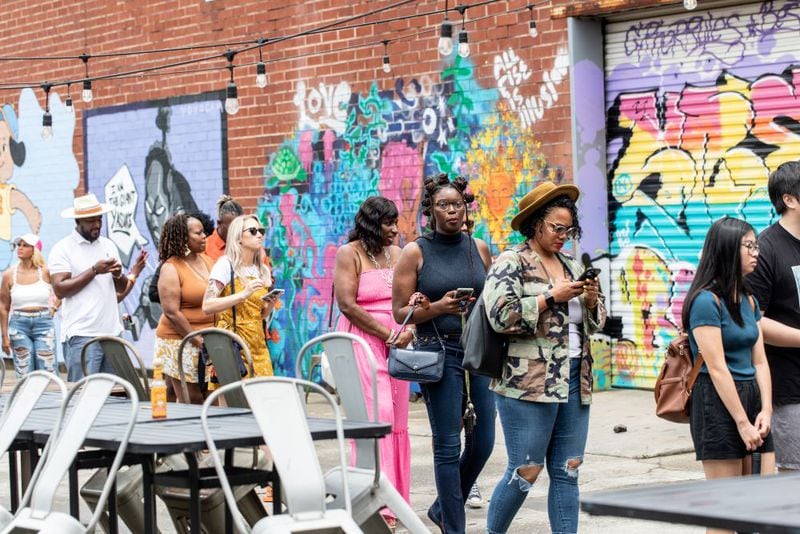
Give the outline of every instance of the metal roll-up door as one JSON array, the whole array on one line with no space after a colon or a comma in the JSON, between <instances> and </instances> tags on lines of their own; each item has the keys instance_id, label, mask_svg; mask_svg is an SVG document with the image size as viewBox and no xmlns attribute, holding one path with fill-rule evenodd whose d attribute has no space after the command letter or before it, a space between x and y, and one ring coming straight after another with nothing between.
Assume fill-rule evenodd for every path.
<instances>
[{"instance_id":1,"label":"metal roll-up door","mask_svg":"<svg viewBox=\"0 0 800 534\"><path fill-rule=\"evenodd\" d=\"M621 333L612 342L612 386L652 388L661 364L665 347L678 332L683 299L692 279L708 228L717 219L726 215L743 218L760 231L776 219L766 191L768 174L783 162L800 159L800 26L800 2L775 1L610 22L605 25L605 73L610 250L611 261L610 314L621 322Z\"/></svg>"}]
</instances>

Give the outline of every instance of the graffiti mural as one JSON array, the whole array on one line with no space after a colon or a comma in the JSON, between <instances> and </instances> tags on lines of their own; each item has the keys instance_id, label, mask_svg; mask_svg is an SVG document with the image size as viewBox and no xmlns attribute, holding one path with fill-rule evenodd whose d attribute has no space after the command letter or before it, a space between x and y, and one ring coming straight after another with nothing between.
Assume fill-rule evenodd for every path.
<instances>
[{"instance_id":1,"label":"graffiti mural","mask_svg":"<svg viewBox=\"0 0 800 534\"><path fill-rule=\"evenodd\" d=\"M298 111L297 134L269 155L264 171L265 193L258 210L267 231L265 239L273 265L276 287L284 289L283 306L274 319L271 352L276 373L294 374L294 356L305 341L329 328L332 276L336 248L341 245L362 200L377 193L394 201L398 207L401 245L415 239L422 227L419 205L424 177L442 172L467 176L480 203L472 208L476 235L488 241L496 253L510 241L509 223L517 199L541 179L561 179L561 173L547 165L532 131L532 118L498 97L506 87L499 82L496 88L481 87L475 78L473 64L458 57L443 67L438 80L429 75L395 79L391 88L381 88L376 81L363 93L354 92L346 82L327 84L310 81L297 83L294 101ZM524 92L533 92L529 86L520 87Z\"/></svg>"},{"instance_id":2,"label":"graffiti mural","mask_svg":"<svg viewBox=\"0 0 800 534\"><path fill-rule=\"evenodd\" d=\"M761 230L776 219L766 191L767 175L785 161L800 159L800 100L800 47L794 45L800 25L798 2L765 2L752 5L668 18L616 25L609 57L614 58L606 73L607 102L609 226L612 273L613 315L622 320L622 337L613 347L615 385L652 386L666 345L678 333L683 296L688 288L709 226L723 215L743 218Z\"/></svg>"},{"instance_id":3,"label":"graffiti mural","mask_svg":"<svg viewBox=\"0 0 800 534\"><path fill-rule=\"evenodd\" d=\"M167 101L151 101L122 106L87 110L85 122L87 190L114 207L104 221L104 231L116 244L125 267L129 269L141 249L148 252L147 264L135 287L121 305L122 311L130 316L140 352L148 364L152 357L153 333L161 314L161 307L148 299L148 291L159 262L157 250L162 225L168 217L176 213L200 210L214 217L216 200L227 189L226 124L218 92L171 99Z\"/></svg>"}]
</instances>

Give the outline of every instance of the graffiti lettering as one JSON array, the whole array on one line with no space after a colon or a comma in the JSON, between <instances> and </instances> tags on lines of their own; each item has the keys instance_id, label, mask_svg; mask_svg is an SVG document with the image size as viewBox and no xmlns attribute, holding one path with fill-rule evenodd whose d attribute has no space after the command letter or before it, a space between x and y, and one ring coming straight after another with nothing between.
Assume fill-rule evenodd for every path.
<instances>
[{"instance_id":1,"label":"graffiti lettering","mask_svg":"<svg viewBox=\"0 0 800 534\"><path fill-rule=\"evenodd\" d=\"M343 81L334 86L320 82L318 87L307 90L305 82L301 80L298 83L293 101L299 111L299 129L319 129L330 128L340 135L344 132L347 109L351 96L351 90L349 84Z\"/></svg>"}]
</instances>

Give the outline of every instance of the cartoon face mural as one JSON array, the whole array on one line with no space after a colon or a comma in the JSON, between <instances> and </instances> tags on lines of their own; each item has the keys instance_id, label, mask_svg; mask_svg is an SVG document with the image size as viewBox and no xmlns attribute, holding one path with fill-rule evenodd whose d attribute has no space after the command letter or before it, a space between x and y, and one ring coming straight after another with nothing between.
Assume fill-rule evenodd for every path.
<instances>
[{"instance_id":1,"label":"cartoon face mural","mask_svg":"<svg viewBox=\"0 0 800 534\"><path fill-rule=\"evenodd\" d=\"M11 215L18 210L25 216L32 232L38 234L40 230L42 217L40 212L27 195L21 191L13 184L9 183L13 175L14 168L22 166L25 160L26 151L24 142L20 141L19 126L14 108L9 104L4 104L0 109L0 239L8 241L12 239L11 224Z\"/></svg>"},{"instance_id":2,"label":"cartoon face mural","mask_svg":"<svg viewBox=\"0 0 800 534\"><path fill-rule=\"evenodd\" d=\"M309 338L328 330L335 251L353 225L353 218L362 200L377 193L394 201L399 208L400 245L413 240L421 231L419 208L423 178L441 172L468 177L479 201L470 211L476 221L475 234L488 241L496 253L511 240L508 224L518 199L540 180L556 176L556 169L548 168L530 127L553 102L543 108L538 96L530 98L536 87L516 79L511 90L505 73L519 67L520 58L513 54L516 64L511 66L508 52L497 60L504 90L523 104L511 111L506 100L500 100L497 88L481 88L474 77L472 63L457 57L443 66L439 82L428 76L394 80L392 88L380 89L376 81L366 94L354 93L345 80L332 85L298 82L295 99L299 117L297 134L269 156L264 172L265 194L258 211L267 231L266 239L277 287L284 289L283 308L275 315L270 351L277 374L294 374L294 356ZM528 105L541 107L536 113Z\"/></svg>"},{"instance_id":3,"label":"cartoon face mural","mask_svg":"<svg viewBox=\"0 0 800 534\"><path fill-rule=\"evenodd\" d=\"M143 357L152 358L153 331L161 315L161 307L149 300L148 294L158 262L157 246L163 221L174 213L199 209L214 216L215 201L227 187L227 162L223 159L226 127L218 92L161 101L145 102L116 107L86 110L86 162L88 190L113 206L114 210L108 214L104 226L109 238L115 242L126 267L130 267L141 249L148 250L149 260L135 287L122 304L123 312L129 314L139 339L137 344ZM149 239L141 232L146 226Z\"/></svg>"},{"instance_id":4,"label":"cartoon face mural","mask_svg":"<svg viewBox=\"0 0 800 534\"><path fill-rule=\"evenodd\" d=\"M785 161L800 159L800 139L796 127L800 118L800 48L795 37L800 29L800 2L768 2L610 25L607 29L607 66L606 77L608 189L611 202L609 208L610 250L612 269L612 314L621 320L623 342L615 350L614 385L652 386L667 344L677 332L683 298L689 286L707 230L722 215L740 216L761 230L776 219L765 189L769 173Z\"/></svg>"}]
</instances>

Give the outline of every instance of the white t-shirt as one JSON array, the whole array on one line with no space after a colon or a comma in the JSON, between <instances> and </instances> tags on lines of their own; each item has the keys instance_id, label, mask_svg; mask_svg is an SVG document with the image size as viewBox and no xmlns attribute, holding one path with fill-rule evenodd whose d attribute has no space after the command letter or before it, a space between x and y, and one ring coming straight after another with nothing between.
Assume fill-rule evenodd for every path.
<instances>
[{"instance_id":1,"label":"white t-shirt","mask_svg":"<svg viewBox=\"0 0 800 534\"><path fill-rule=\"evenodd\" d=\"M220 282L224 287L230 283L231 273L231 264L227 256L222 256L216 261L211 270L209 276L209 280L214 280ZM244 267L240 271L240 275L247 277L259 278L263 275L257 266L252 265ZM268 269L264 267L267 272L267 277L266 281L267 285L271 284L270 274Z\"/></svg>"},{"instance_id":2,"label":"white t-shirt","mask_svg":"<svg viewBox=\"0 0 800 534\"><path fill-rule=\"evenodd\" d=\"M82 289L73 295L62 300L61 341L74 336L121 335L122 327L113 278L110 273L97 275ZM120 259L117 249L111 240L101 236L95 242L90 242L73 229L72 233L55 244L49 255L48 266L51 275L59 273L69 273L73 278L90 268L100 260L110 258Z\"/></svg>"},{"instance_id":3,"label":"white t-shirt","mask_svg":"<svg viewBox=\"0 0 800 534\"><path fill-rule=\"evenodd\" d=\"M581 327L583 322L583 311L579 300L576 296L568 301L569 317L569 354L570 358L577 358L581 356L583 348L582 343Z\"/></svg>"}]
</instances>

